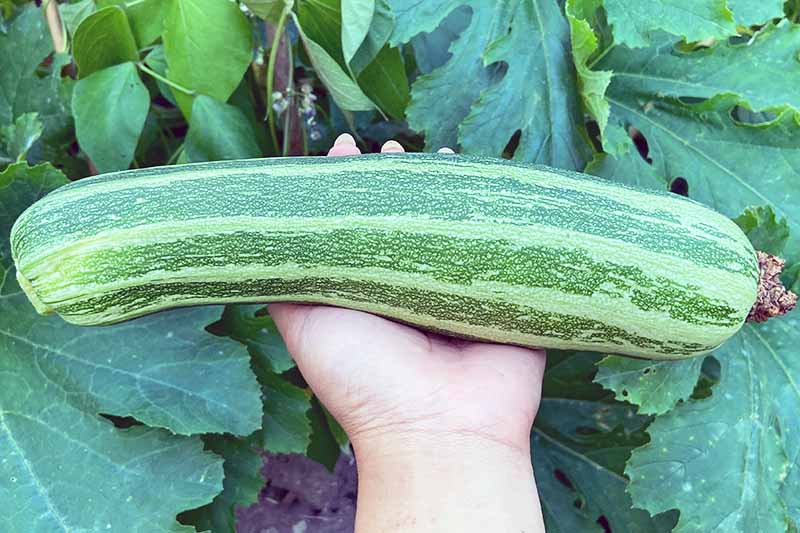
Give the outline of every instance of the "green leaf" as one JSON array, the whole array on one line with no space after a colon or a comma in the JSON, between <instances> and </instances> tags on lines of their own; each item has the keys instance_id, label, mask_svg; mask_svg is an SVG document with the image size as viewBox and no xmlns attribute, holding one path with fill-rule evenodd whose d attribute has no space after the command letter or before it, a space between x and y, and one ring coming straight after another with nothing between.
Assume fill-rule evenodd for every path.
<instances>
[{"instance_id":1,"label":"green leaf","mask_svg":"<svg viewBox=\"0 0 800 533\"><path fill-rule=\"evenodd\" d=\"M390 37L390 43L393 47L410 41L412 37L423 32L428 33L436 29L449 13L461 4L469 5L475 18L475 10L480 7L480 2L461 2L457 0L431 0L424 2L419 2L412 0L387 0L395 17L395 26ZM508 19L503 19L506 23ZM473 19L473 23L478 22Z\"/></svg>"},{"instance_id":2,"label":"green leaf","mask_svg":"<svg viewBox=\"0 0 800 533\"><path fill-rule=\"evenodd\" d=\"M349 64L368 34L376 9L376 0L341 0L341 17L342 21L341 38L341 42L344 60L346 64Z\"/></svg>"},{"instance_id":3,"label":"green leaf","mask_svg":"<svg viewBox=\"0 0 800 533\"><path fill-rule=\"evenodd\" d=\"M324 466L332 473L340 456L341 449L326 418L327 412L316 397L312 399L312 407L308 412L308 416L311 422L311 435L309 444L306 451L306 455Z\"/></svg>"},{"instance_id":4,"label":"green leaf","mask_svg":"<svg viewBox=\"0 0 800 533\"><path fill-rule=\"evenodd\" d=\"M3 148L0 152L0 163L2 163L3 153L5 153L8 160L15 161L24 159L27 153L35 142L39 139L43 131L43 126L36 112L32 113L25 113L17 117L14 124L0 127L0 146Z\"/></svg>"},{"instance_id":5,"label":"green leaf","mask_svg":"<svg viewBox=\"0 0 800 533\"><path fill-rule=\"evenodd\" d=\"M387 0L376 0L374 14L368 31L363 41L353 57L350 61L350 65L353 71L357 76L366 66L372 62L387 42L394 25L394 18Z\"/></svg>"},{"instance_id":6,"label":"green leaf","mask_svg":"<svg viewBox=\"0 0 800 533\"><path fill-rule=\"evenodd\" d=\"M502 62L508 66L505 75L482 92L458 130L458 138L465 152L500 156L516 131L522 132L513 158L562 168L582 170L589 155L589 147L580 132L582 117L578 103L577 83L570 53L569 27L557 0L520 0L511 18L511 31L491 43L483 52L483 61L486 66Z\"/></svg>"},{"instance_id":7,"label":"green leaf","mask_svg":"<svg viewBox=\"0 0 800 533\"><path fill-rule=\"evenodd\" d=\"M199 531L236 532L236 507L245 507L257 502L259 494L266 482L261 473L263 458L256 448L257 442L254 436L244 439L236 438L226 435L204 435L203 440L207 449L224 458L224 473L223 490L210 504L181 514L179 519L182 523L192 525Z\"/></svg>"},{"instance_id":8,"label":"green leaf","mask_svg":"<svg viewBox=\"0 0 800 533\"><path fill-rule=\"evenodd\" d=\"M367 111L373 109L374 105L331 55L320 45L306 35L296 16L295 22L306 50L317 74L330 93L335 102L341 109L351 111Z\"/></svg>"},{"instance_id":9,"label":"green leaf","mask_svg":"<svg viewBox=\"0 0 800 533\"><path fill-rule=\"evenodd\" d=\"M265 309L263 305L227 305L220 321L216 326L220 334L230 337L245 345L253 358L256 365L275 373L282 373L294 367L295 365L273 320L268 314L264 313Z\"/></svg>"},{"instance_id":10,"label":"green leaf","mask_svg":"<svg viewBox=\"0 0 800 533\"><path fill-rule=\"evenodd\" d=\"M450 12L434 30L429 33L420 33L416 35L409 41L413 48L415 61L421 74L427 74L447 63L452 56L449 50L451 45L470 24L472 10L464 4Z\"/></svg>"},{"instance_id":11,"label":"green leaf","mask_svg":"<svg viewBox=\"0 0 800 533\"><path fill-rule=\"evenodd\" d=\"M624 0L603 0L608 21L612 26L615 40L632 48L648 46L654 33L658 30L662 30L690 41L695 41L711 38L723 38L736 34L736 27L732 14L726 6L726 0L654 0L650 2L628 2Z\"/></svg>"},{"instance_id":12,"label":"green leaf","mask_svg":"<svg viewBox=\"0 0 800 533\"><path fill-rule=\"evenodd\" d=\"M129 62L106 68L78 81L73 92L72 108L75 119L77 139L81 147L90 157L99 171L104 172L127 169L132 161L138 140L145 122L150 103L149 93L140 79L135 65Z\"/></svg>"},{"instance_id":13,"label":"green leaf","mask_svg":"<svg viewBox=\"0 0 800 533\"><path fill-rule=\"evenodd\" d=\"M797 55L800 50L800 26L784 21L776 26L767 26L746 43L734 45L725 40L710 48L687 52L678 51L671 40L662 39L660 43L648 49L634 50L623 47L615 47L596 66L614 71L610 92L618 99L623 97L628 103L643 107L648 101L672 97L709 98L723 94L733 97L738 103L758 111L780 111L788 107L800 111L800 95L795 89L800 83L800 69L786 67L797 63Z\"/></svg>"},{"instance_id":14,"label":"green leaf","mask_svg":"<svg viewBox=\"0 0 800 533\"><path fill-rule=\"evenodd\" d=\"M193 102L191 124L185 139L184 149L190 162L253 158L262 155L250 123L242 111L236 107L219 101L204 95L198 95Z\"/></svg>"},{"instance_id":15,"label":"green leaf","mask_svg":"<svg viewBox=\"0 0 800 533\"><path fill-rule=\"evenodd\" d=\"M25 209L29 205L51 191L69 182L63 173L48 163L38 165L30 167L24 162L18 162L10 165L0 173L0 268L3 274L0 278L0 301L9 294L12 290L16 291L17 286L13 279L13 264L8 236L15 220Z\"/></svg>"},{"instance_id":16,"label":"green leaf","mask_svg":"<svg viewBox=\"0 0 800 533\"><path fill-rule=\"evenodd\" d=\"M604 153L597 153L585 169L585 172L633 186L653 189L663 191L667 189L667 181L656 174L652 166L647 163L639 154L631 138L623 128L616 124L611 124L606 128L603 143Z\"/></svg>"},{"instance_id":17,"label":"green leaf","mask_svg":"<svg viewBox=\"0 0 800 533\"><path fill-rule=\"evenodd\" d=\"M734 221L748 237L756 249L776 256L782 253L790 235L789 228L785 218L777 220L773 208L768 206L747 207Z\"/></svg>"},{"instance_id":18,"label":"green leaf","mask_svg":"<svg viewBox=\"0 0 800 533\"><path fill-rule=\"evenodd\" d=\"M582 5L582 0L567 0L566 7L566 13L570 28L572 51L574 61L577 72L581 99L586 110L598 123L601 139L607 124L610 111L608 102L605 98L605 92L611 80L612 71L593 70L588 66L588 62L598 49L598 41L592 28L586 18L593 15L593 10L589 13L578 12Z\"/></svg>"},{"instance_id":19,"label":"green leaf","mask_svg":"<svg viewBox=\"0 0 800 533\"><path fill-rule=\"evenodd\" d=\"M79 0L78 2L72 3L60 3L58 6L61 18L69 34L74 36L76 30L78 26L82 21L96 10L96 5L94 0Z\"/></svg>"},{"instance_id":20,"label":"green leaf","mask_svg":"<svg viewBox=\"0 0 800 533\"><path fill-rule=\"evenodd\" d=\"M160 37L163 29L162 4L162 0L137 0L133 1L119 0L97 0L98 7L103 7L115 5L123 8L129 21L132 32L139 47L144 47L153 43Z\"/></svg>"},{"instance_id":21,"label":"green leaf","mask_svg":"<svg viewBox=\"0 0 800 533\"><path fill-rule=\"evenodd\" d=\"M166 58L163 45L159 44L152 48L145 57L144 61L146 65L156 72L158 74L165 77L167 76L167 67ZM171 103L177 107L177 103L170 87L165 83L160 80L156 80L161 95Z\"/></svg>"},{"instance_id":22,"label":"green leaf","mask_svg":"<svg viewBox=\"0 0 800 533\"><path fill-rule=\"evenodd\" d=\"M680 401L685 401L689 399L699 379L704 358L696 357L675 361L657 361L639 360L611 355L598 362L599 371L593 381L614 392L617 400L629 402L639 407L638 413L659 415L669 411Z\"/></svg>"},{"instance_id":23,"label":"green leaf","mask_svg":"<svg viewBox=\"0 0 800 533\"><path fill-rule=\"evenodd\" d=\"M274 453L305 453L309 445L311 437L311 421L307 413L311 408L311 393L287 381L278 375L261 369L258 374L263 387L264 403L264 416L261 446L264 450Z\"/></svg>"},{"instance_id":24,"label":"green leaf","mask_svg":"<svg viewBox=\"0 0 800 533\"><path fill-rule=\"evenodd\" d=\"M362 70L357 79L359 85L364 88L366 95L391 117L398 120L402 119L410 98L409 86L405 68L399 49L387 46L383 47L371 63Z\"/></svg>"},{"instance_id":25,"label":"green leaf","mask_svg":"<svg viewBox=\"0 0 800 533\"><path fill-rule=\"evenodd\" d=\"M41 140L35 144L27 154L30 161L35 162L47 158L61 162L64 152L64 147L72 142L71 125L67 93L68 85L62 83L60 77L60 67L68 56L64 54L54 56L49 70L42 73L39 66L52 52L52 40L41 12L32 4L27 4L8 25L5 33L0 32L0 127L12 125L22 114L36 112L44 127Z\"/></svg>"},{"instance_id":26,"label":"green leaf","mask_svg":"<svg viewBox=\"0 0 800 533\"><path fill-rule=\"evenodd\" d=\"M252 36L248 21L236 3L223 0L165 0L163 41L168 68L168 78L181 86L224 102L235 90L247 69L252 57ZM193 97L176 90L175 97L183 115L190 119Z\"/></svg>"},{"instance_id":27,"label":"green leaf","mask_svg":"<svg viewBox=\"0 0 800 533\"><path fill-rule=\"evenodd\" d=\"M73 37L73 55L78 68L78 74L82 79L102 69L127 62L134 62L138 60L138 52L136 43L127 18L124 11L116 6L111 6L99 10L86 17L78 26Z\"/></svg>"},{"instance_id":28,"label":"green leaf","mask_svg":"<svg viewBox=\"0 0 800 533\"><path fill-rule=\"evenodd\" d=\"M793 234L787 248L790 264L800 254L800 209L800 126L790 113L786 113L772 123L759 127L737 125L729 116L730 102L723 99L716 99L700 106L689 106L667 100L650 102L644 107L635 102L629 93L615 91L613 82L608 96L612 105L612 116L639 129L647 139L650 157L657 174L668 179L680 176L688 180L689 196L708 205L729 216L736 216L751 205L771 204L778 216L786 217ZM639 157L635 153L627 157Z\"/></svg>"},{"instance_id":29,"label":"green leaf","mask_svg":"<svg viewBox=\"0 0 800 533\"><path fill-rule=\"evenodd\" d=\"M371 107L361 110L369 110L377 106L388 115L397 119L402 119L409 97L408 83L404 66L399 50L384 46L373 60L363 68L357 78L357 89L370 103ZM339 36L343 32L340 9L338 0L323 0L318 2L301 4L296 18L305 38L319 45L336 65L331 64L331 73L316 72L330 90L331 88L326 78L340 71L343 85L337 91L347 91L346 87L353 79L347 74L354 71L346 63ZM357 110L343 107L340 101L342 97L334 93L334 99L343 110ZM312 63L316 61L311 51L308 50Z\"/></svg>"},{"instance_id":30,"label":"green leaf","mask_svg":"<svg viewBox=\"0 0 800 533\"><path fill-rule=\"evenodd\" d=\"M181 510L207 504L222 487L222 463L216 456L203 452L200 438L175 436L163 430L141 427L119 430L96 414L101 409L94 387L113 387L107 378L85 380L96 371L100 376L107 357L130 359L135 352L125 345L127 338L104 347L93 345L86 330L34 315L14 281L8 250L8 236L12 222L27 205L67 181L62 174L48 165L32 167L17 162L0 174L0 246L5 274L0 289L0 373L4 381L0 393L0 457L0 531L44 532L70 530L97 531L179 531L175 516ZM99 351L94 358L70 359L89 346ZM55 342L49 332L70 328L72 334ZM185 344L172 349L186 350Z\"/></svg>"},{"instance_id":31,"label":"green leaf","mask_svg":"<svg viewBox=\"0 0 800 533\"><path fill-rule=\"evenodd\" d=\"M406 111L409 126L413 129L425 133L425 149L434 150L444 146L455 148L458 144L458 126L470 112L473 104L497 77L497 65L486 68L481 54L488 45L507 33L511 12L506 2L490 3L475 1L463 2L459 0L436 0L421 4L404 0L389 0L396 18L396 26L389 43L393 46L409 41L417 33L432 31L450 12L464 4L468 5L472 11L469 24L450 47L451 58L444 65L425 75L418 77L412 86L410 103Z\"/></svg>"},{"instance_id":32,"label":"green leaf","mask_svg":"<svg viewBox=\"0 0 800 533\"><path fill-rule=\"evenodd\" d=\"M244 4L254 13L259 17L274 23L278 21L285 4L285 0L244 0Z\"/></svg>"},{"instance_id":33,"label":"green leaf","mask_svg":"<svg viewBox=\"0 0 800 533\"><path fill-rule=\"evenodd\" d=\"M733 13L734 18L739 25L750 26L760 24L776 18L780 18L784 16L784 0L761 0L755 2L751 0L727 0L728 7Z\"/></svg>"},{"instance_id":34,"label":"green leaf","mask_svg":"<svg viewBox=\"0 0 800 533\"><path fill-rule=\"evenodd\" d=\"M800 361L796 356L800 335L800 323L796 312L757 326L747 323L738 334L714 353L721 366L721 377L710 398L688 402L655 420L648 430L652 442L634 452L626 470L631 480L630 491L636 505L653 512L679 507L681 515L676 531L785 531L788 514L797 519L800 509L797 498L800 440L793 430L800 405L800 390L795 379L800 373Z\"/></svg>"},{"instance_id":35,"label":"green leaf","mask_svg":"<svg viewBox=\"0 0 800 533\"><path fill-rule=\"evenodd\" d=\"M647 441L643 430L650 418L634 414L634 407L614 401L597 385L590 383L598 355L584 353L567 353L549 352L545 379L545 389L531 438L535 474L547 530L556 532L593 531L601 532L600 517L605 517L612 532L668 531L676 519L672 514L652 519L645 511L631 508L631 499L625 491L628 482L621 472L632 449Z\"/></svg>"},{"instance_id":36,"label":"green leaf","mask_svg":"<svg viewBox=\"0 0 800 533\"><path fill-rule=\"evenodd\" d=\"M174 433L186 435L209 432L227 432L244 436L261 427L260 392L245 349L237 343L208 334L203 328L218 317L221 309L217 307L203 307L160 313L108 327L79 328L68 324L57 317L39 317L22 293L0 301L0 338L13 345L15 356L28 358L68 396L103 413L133 417L150 426L167 428Z\"/></svg>"}]
</instances>

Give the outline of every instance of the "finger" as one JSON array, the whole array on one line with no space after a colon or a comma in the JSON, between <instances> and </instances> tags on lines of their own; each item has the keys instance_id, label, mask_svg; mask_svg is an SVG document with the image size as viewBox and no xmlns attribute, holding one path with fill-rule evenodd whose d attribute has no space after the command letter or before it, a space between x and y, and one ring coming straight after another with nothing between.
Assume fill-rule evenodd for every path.
<instances>
[{"instance_id":1,"label":"finger","mask_svg":"<svg viewBox=\"0 0 800 533\"><path fill-rule=\"evenodd\" d=\"M349 134L345 133L338 136L334 143L333 147L328 152L327 156L344 156L361 154L360 150L356 145L355 139Z\"/></svg>"},{"instance_id":2,"label":"finger","mask_svg":"<svg viewBox=\"0 0 800 533\"><path fill-rule=\"evenodd\" d=\"M406 151L404 149L400 143L394 140L389 140L384 143L381 148L381 153L402 153Z\"/></svg>"},{"instance_id":3,"label":"finger","mask_svg":"<svg viewBox=\"0 0 800 533\"><path fill-rule=\"evenodd\" d=\"M387 364L391 361L409 361L409 355L426 353L431 348L425 334L413 328L364 312L330 306L286 303L273 303L268 305L269 312L286 344L287 348L303 372L308 360L323 355L332 360L344 355L347 360L358 361L361 355L381 353L381 361Z\"/></svg>"},{"instance_id":4,"label":"finger","mask_svg":"<svg viewBox=\"0 0 800 533\"><path fill-rule=\"evenodd\" d=\"M442 147L436 152L438 153L453 154L455 153L451 148L447 147Z\"/></svg>"}]
</instances>

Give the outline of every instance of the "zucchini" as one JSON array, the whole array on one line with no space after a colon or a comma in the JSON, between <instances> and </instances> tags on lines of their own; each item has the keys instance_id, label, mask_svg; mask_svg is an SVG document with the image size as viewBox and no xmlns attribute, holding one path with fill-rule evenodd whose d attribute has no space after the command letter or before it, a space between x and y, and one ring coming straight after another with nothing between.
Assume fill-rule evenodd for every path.
<instances>
[{"instance_id":1,"label":"zucchini","mask_svg":"<svg viewBox=\"0 0 800 533\"><path fill-rule=\"evenodd\" d=\"M581 174L498 159L439 154L376 154L341 158L303 157L228 161L132 170L89 178L62 187L30 207L14 224L10 240L19 283L41 314L55 312L69 322L82 325L110 324L167 308L197 304L287 301L323 303L367 311L430 330L464 337L527 346L598 351L657 359L675 359L709 352L740 329L756 299L760 272L755 252L745 235L728 218L691 200L667 193L637 190Z\"/></svg>"}]
</instances>

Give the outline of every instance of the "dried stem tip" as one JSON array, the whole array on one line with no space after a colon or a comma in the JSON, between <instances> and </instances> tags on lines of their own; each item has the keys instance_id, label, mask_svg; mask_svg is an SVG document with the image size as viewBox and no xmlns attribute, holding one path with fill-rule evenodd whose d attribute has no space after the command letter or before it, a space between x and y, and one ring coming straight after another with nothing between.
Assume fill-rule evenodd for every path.
<instances>
[{"instance_id":1,"label":"dried stem tip","mask_svg":"<svg viewBox=\"0 0 800 533\"><path fill-rule=\"evenodd\" d=\"M782 315L793 309L796 305L798 296L784 287L779 276L786 262L782 259L757 250L757 257L760 274L757 298L747 317L747 321L762 322L774 317Z\"/></svg>"}]
</instances>

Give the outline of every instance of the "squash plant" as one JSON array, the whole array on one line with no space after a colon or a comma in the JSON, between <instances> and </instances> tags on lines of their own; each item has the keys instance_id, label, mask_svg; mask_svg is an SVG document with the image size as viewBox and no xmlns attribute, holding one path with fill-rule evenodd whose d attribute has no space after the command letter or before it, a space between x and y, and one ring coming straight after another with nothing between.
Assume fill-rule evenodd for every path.
<instances>
[{"instance_id":1,"label":"squash plant","mask_svg":"<svg viewBox=\"0 0 800 533\"><path fill-rule=\"evenodd\" d=\"M9 233L18 216L39 198L61 186L99 173L180 163L323 153L338 132L351 131L367 151L394 137L412 151L450 146L466 154L501 157L593 174L608 181L687 196L733 219L757 249L787 259L781 282L796 291L800 286L800 2L727 0L566 0L431 0L424 2L405 0L87 0L39 5L19 0L1 0L0 19L0 531L235 531L236 509L254 504L263 485L261 451L305 454L330 467L348 449L345 435L307 388L262 305L207 306L170 310L104 327L71 325L57 316L39 317L16 280ZM531 435L535 472L549 531L795 531L800 523L800 438L794 424L800 405L799 313L792 312L764 323L748 323L711 354L677 361L634 360L605 353L550 351L540 411Z\"/></svg>"}]
</instances>

